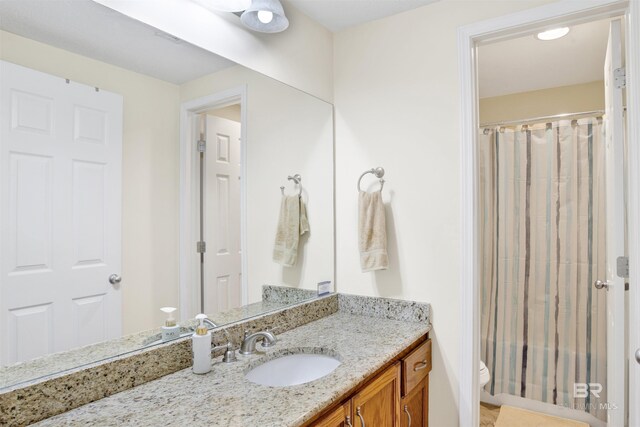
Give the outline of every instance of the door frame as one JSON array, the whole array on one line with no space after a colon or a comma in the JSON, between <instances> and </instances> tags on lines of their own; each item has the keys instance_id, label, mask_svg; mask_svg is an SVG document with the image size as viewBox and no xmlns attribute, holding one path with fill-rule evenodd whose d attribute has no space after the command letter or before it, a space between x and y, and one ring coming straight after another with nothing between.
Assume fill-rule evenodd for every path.
<instances>
[{"instance_id":1,"label":"door frame","mask_svg":"<svg viewBox=\"0 0 640 427\"><path fill-rule=\"evenodd\" d=\"M215 108L221 108L231 105L240 103L241 129L241 152L240 219L242 256L241 257L242 279L241 289L243 305L247 304L248 289L247 258L247 246L246 179L247 103L247 85L245 84L182 103L180 109L180 159L179 238L179 286L180 308L179 318L183 320L188 319L186 313L198 313L200 309L199 283L195 283L194 278L199 272L194 271L193 265L196 254L196 248L192 245L193 213L197 207L193 205L194 190L192 157L194 153L194 146L191 142L195 115L204 111Z\"/></svg>"},{"instance_id":2,"label":"door frame","mask_svg":"<svg viewBox=\"0 0 640 427\"><path fill-rule=\"evenodd\" d=\"M562 23L572 25L615 16L624 16L626 37L627 115L627 141L640 141L640 2L620 0L598 0L580 1L563 0L558 2L465 26L458 28L458 50L460 97L460 228L461 232L460 249L460 320L461 324L459 382L459 426L479 426L479 400L480 321L478 279L478 233L476 209L477 188L475 147L477 143L477 129L479 125L478 106L479 98L476 77L476 43L511 38L515 36L531 34L537 29ZM639 288L640 245L640 147L628 143L629 223L630 290L629 294L630 310L629 325L640 325L640 292ZM640 368L629 373L629 402L640 401ZM629 363L633 363L633 351L640 346L640 328L629 327ZM640 425L640 410L629 404L629 425Z\"/></svg>"}]
</instances>

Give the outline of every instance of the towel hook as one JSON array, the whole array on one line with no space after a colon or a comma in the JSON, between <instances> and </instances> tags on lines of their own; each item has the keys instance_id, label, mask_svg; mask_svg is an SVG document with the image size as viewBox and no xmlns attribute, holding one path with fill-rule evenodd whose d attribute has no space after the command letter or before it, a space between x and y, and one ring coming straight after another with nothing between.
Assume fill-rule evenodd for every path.
<instances>
[{"instance_id":1,"label":"towel hook","mask_svg":"<svg viewBox=\"0 0 640 427\"><path fill-rule=\"evenodd\" d=\"M301 197L302 193L301 176L300 174L296 174L293 176L288 176L287 179L293 181L297 185L299 185L299 197ZM284 195L284 190L285 188L286 187L282 186L280 187L282 195Z\"/></svg>"},{"instance_id":2,"label":"towel hook","mask_svg":"<svg viewBox=\"0 0 640 427\"><path fill-rule=\"evenodd\" d=\"M366 171L361 174L358 180L358 182L357 187L358 191L362 191L361 188L361 181L362 179L365 175L370 173L375 175L379 180L381 186L380 189L381 192L383 188L385 181L385 180L381 178L384 176L385 172L383 168L381 167L377 167Z\"/></svg>"}]
</instances>

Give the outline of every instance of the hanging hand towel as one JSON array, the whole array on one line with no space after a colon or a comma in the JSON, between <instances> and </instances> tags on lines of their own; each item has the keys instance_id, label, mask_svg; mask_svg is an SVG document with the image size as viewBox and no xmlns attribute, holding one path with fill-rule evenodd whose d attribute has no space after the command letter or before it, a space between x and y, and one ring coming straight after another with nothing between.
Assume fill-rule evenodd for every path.
<instances>
[{"instance_id":1,"label":"hanging hand towel","mask_svg":"<svg viewBox=\"0 0 640 427\"><path fill-rule=\"evenodd\" d=\"M300 236L309 231L309 226L306 211L306 207L301 197L295 196L282 196L280 213L277 230L273 254L274 261L287 267L291 267L295 265L297 258L299 240Z\"/></svg>"},{"instance_id":2,"label":"hanging hand towel","mask_svg":"<svg viewBox=\"0 0 640 427\"><path fill-rule=\"evenodd\" d=\"M387 243L386 231L385 210L380 190L372 193L360 191L359 196L359 245L361 266L362 272L366 272L388 268Z\"/></svg>"}]
</instances>

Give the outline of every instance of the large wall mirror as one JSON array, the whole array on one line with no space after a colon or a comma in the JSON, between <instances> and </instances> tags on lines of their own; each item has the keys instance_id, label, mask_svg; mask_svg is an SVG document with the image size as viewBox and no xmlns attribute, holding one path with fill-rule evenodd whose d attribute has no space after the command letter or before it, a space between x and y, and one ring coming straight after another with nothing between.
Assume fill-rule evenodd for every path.
<instances>
[{"instance_id":1,"label":"large wall mirror","mask_svg":"<svg viewBox=\"0 0 640 427\"><path fill-rule=\"evenodd\" d=\"M1 117L0 172L0 310L0 389L190 334L194 314L204 311L218 326L314 297L319 282L334 280L333 139L333 106L297 89L222 58L88 0L64 1L7 0L0 2ZM178 328L162 331L174 317Z\"/></svg>"}]
</instances>

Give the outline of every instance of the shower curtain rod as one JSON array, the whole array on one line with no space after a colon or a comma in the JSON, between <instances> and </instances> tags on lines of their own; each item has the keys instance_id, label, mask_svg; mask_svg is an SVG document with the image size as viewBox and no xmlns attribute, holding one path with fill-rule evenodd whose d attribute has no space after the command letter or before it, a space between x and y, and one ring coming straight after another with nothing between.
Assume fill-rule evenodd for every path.
<instances>
[{"instance_id":1,"label":"shower curtain rod","mask_svg":"<svg viewBox=\"0 0 640 427\"><path fill-rule=\"evenodd\" d=\"M533 118L507 121L495 122L480 124L480 128L492 127L497 126L513 125L522 124L528 124L536 122L542 122L548 120L579 117L585 116L596 115L602 115L606 112L603 110L592 110L594 111L589 111L573 113L566 113L554 115L537 117ZM626 105L623 110L626 111Z\"/></svg>"}]
</instances>

